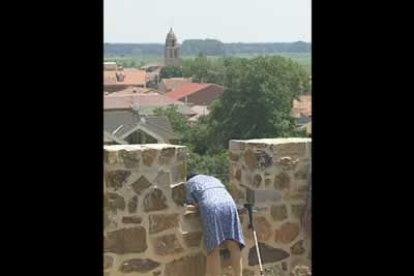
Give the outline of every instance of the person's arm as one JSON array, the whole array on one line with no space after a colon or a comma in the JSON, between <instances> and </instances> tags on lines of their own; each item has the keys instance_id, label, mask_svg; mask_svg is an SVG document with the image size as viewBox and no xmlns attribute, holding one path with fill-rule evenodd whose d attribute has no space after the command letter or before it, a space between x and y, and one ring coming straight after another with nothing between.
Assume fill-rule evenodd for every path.
<instances>
[{"instance_id":1,"label":"person's arm","mask_svg":"<svg viewBox=\"0 0 414 276\"><path fill-rule=\"evenodd\" d=\"M192 192L192 187L193 186L189 185L186 187L187 193L187 203L185 206L185 208L186 212L191 213L198 212L198 203Z\"/></svg>"}]
</instances>

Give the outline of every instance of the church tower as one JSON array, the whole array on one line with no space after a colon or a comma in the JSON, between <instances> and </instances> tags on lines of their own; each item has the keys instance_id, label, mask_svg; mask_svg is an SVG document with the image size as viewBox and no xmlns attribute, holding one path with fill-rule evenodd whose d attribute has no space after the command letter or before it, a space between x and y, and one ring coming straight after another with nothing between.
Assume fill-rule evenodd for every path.
<instances>
[{"instance_id":1,"label":"church tower","mask_svg":"<svg viewBox=\"0 0 414 276\"><path fill-rule=\"evenodd\" d=\"M180 55L180 47L178 43L177 44L177 40L176 36L171 28L168 34L167 35L165 47L165 65L178 66L180 66L181 62Z\"/></svg>"}]
</instances>

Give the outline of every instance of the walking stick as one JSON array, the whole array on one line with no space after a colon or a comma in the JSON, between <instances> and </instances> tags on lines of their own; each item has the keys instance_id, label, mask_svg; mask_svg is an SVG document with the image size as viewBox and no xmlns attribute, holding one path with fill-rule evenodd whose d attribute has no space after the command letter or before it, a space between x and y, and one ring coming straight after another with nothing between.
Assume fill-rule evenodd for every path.
<instances>
[{"instance_id":1,"label":"walking stick","mask_svg":"<svg viewBox=\"0 0 414 276\"><path fill-rule=\"evenodd\" d=\"M255 243L258 260L260 271L260 275L262 275L263 276L264 274L261 257L256 232L254 228L252 216L252 204L247 203L243 206L248 210L249 218L249 223L248 228L252 230L253 235L254 239L254 243Z\"/></svg>"}]
</instances>

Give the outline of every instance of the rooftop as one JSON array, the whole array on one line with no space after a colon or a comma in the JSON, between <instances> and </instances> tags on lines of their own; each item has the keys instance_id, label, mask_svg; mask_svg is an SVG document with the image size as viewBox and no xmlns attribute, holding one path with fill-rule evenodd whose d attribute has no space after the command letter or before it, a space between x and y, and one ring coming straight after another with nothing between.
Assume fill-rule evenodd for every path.
<instances>
[{"instance_id":1,"label":"rooftop","mask_svg":"<svg viewBox=\"0 0 414 276\"><path fill-rule=\"evenodd\" d=\"M295 99L293 101L292 116L297 118L301 117L301 113L302 114L307 117L311 116L312 114L312 96L310 95L303 95L299 97L299 101Z\"/></svg>"},{"instance_id":2,"label":"rooftop","mask_svg":"<svg viewBox=\"0 0 414 276\"><path fill-rule=\"evenodd\" d=\"M132 69L122 69L124 70L112 71L104 71L104 85L132 85L130 86L139 85L145 85L146 83L146 73L144 70ZM124 76L123 80L117 78L116 74L118 73Z\"/></svg>"},{"instance_id":3,"label":"rooftop","mask_svg":"<svg viewBox=\"0 0 414 276\"><path fill-rule=\"evenodd\" d=\"M205 88L216 84L208 83L189 83L183 86L179 89L165 93L164 95L177 100L189 95L190 95Z\"/></svg>"}]
</instances>

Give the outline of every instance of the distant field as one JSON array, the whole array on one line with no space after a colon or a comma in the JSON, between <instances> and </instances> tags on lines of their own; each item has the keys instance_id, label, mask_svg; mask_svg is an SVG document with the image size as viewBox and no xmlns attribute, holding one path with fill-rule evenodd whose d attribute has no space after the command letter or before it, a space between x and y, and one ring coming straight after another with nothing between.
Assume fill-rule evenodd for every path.
<instances>
[{"instance_id":1,"label":"distant field","mask_svg":"<svg viewBox=\"0 0 414 276\"><path fill-rule=\"evenodd\" d=\"M154 62L163 62L164 58L163 56L156 55L152 56L146 55L148 56L122 56L104 57L104 61L115 61L119 63L129 64L133 61L133 66L139 66L147 63ZM280 53L278 55L290 58L306 68L310 73L311 63L311 53ZM237 57L250 58L260 55L258 54L239 54L233 56ZM182 56L183 59L195 58L195 56ZM214 59L221 58L218 56L208 56L209 58Z\"/></svg>"}]
</instances>

